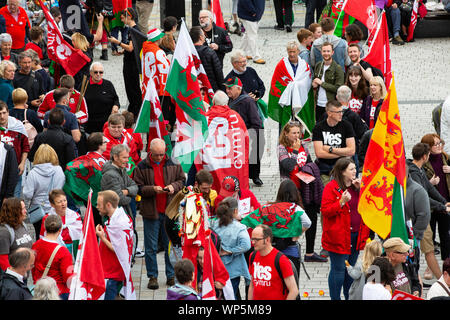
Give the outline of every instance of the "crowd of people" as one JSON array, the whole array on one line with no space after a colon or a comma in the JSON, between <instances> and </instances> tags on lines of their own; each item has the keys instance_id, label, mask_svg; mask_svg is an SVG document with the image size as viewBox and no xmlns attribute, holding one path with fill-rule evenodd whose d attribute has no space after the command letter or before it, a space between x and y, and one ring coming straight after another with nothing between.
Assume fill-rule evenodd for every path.
<instances>
[{"instance_id":1,"label":"crowd of people","mask_svg":"<svg viewBox=\"0 0 450 320\"><path fill-rule=\"evenodd\" d=\"M360 178L368 145L387 91L383 73L363 60L366 51L360 27L354 23L346 27L344 39L334 35L335 21L330 17L319 18L326 1L308 0L305 25L287 45L285 61L295 82L299 73L308 70L314 95L315 123L311 133L314 158L304 141L305 126L296 118L279 122L278 156L280 183L275 200L259 199L236 176L230 175L217 182L207 169L184 173L181 165L167 153L168 145L159 137L148 141L133 129L150 81L154 82L168 131L177 131L175 105L165 87L176 43L177 18L165 17L161 29L146 24L152 12L153 0L133 0L133 6L115 14L107 2L85 1L82 21L92 21L92 31L68 29L65 9L49 2L51 14L68 43L85 54L90 60L73 76L49 58L46 44L47 28L34 3L8 0L0 10L0 46L1 52L0 75L0 300L69 300L79 242L82 238L83 210L88 204L90 189L93 217L106 284L104 300L132 299L130 269L134 257L144 257L149 290L159 289L157 253L163 250L168 300L202 300L204 248L200 248L195 261L184 257L178 214L181 196L190 185L204 202L211 234L220 245L209 248L216 251L228 274L235 300L299 299L298 272L302 263L330 263L328 282L330 299L377 300L390 299L396 290L427 299L450 296L450 162L444 149L445 140L435 133L426 134L414 147L407 163L406 216L414 240L406 243L400 238L381 239L365 225L358 210ZM242 118L249 135L253 153L247 171L255 186L261 186L261 160L264 148L264 122L267 117L266 88L256 69L246 65L250 59L257 65L266 63L258 50L258 26L265 9L265 0L233 1L233 31L242 37L242 49L234 48L228 30L216 25L211 10L199 11L199 25L191 28L189 34L214 92L211 108L231 110ZM124 112L113 82L106 79L103 64L94 60L94 47L99 42L102 47L101 60L108 60L108 42L113 56L123 55L123 74L128 105ZM387 9L393 44L405 44L408 17L404 12L407 1L374 1L379 9ZM274 29L292 32L292 1L274 1L277 24ZM144 251L133 240L137 212L143 217ZM423 279L437 279L425 298L419 268L422 252L427 264ZM218 274L214 285L217 298L228 299L227 284ZM318 222L322 228L321 252L314 252ZM299 251L298 240L305 233L306 253ZM225 77L223 71L228 57L233 68ZM445 101L442 116L444 120L450 104ZM242 276L245 282L245 293L238 287ZM136 35L145 36L141 49ZM283 223L286 219L284 232L274 225ZM436 257L439 253L444 264L440 267ZM108 19L111 30L106 29L103 19ZM26 222L33 224L34 232L29 230ZM267 222L262 215L272 216Z\"/></svg>"}]
</instances>

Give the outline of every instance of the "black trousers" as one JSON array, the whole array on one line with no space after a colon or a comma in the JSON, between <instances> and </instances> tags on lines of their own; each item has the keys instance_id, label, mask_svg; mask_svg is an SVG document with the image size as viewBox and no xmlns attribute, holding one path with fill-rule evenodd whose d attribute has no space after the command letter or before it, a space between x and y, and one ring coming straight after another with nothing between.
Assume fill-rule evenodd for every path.
<instances>
[{"instance_id":1,"label":"black trousers","mask_svg":"<svg viewBox=\"0 0 450 320\"><path fill-rule=\"evenodd\" d=\"M306 249L305 253L310 254L310 253L314 253L315 237L316 237L317 223L318 214L320 210L320 205L312 204L310 204L306 205L305 203L304 208L306 213L310 219L311 221L311 225L309 229L305 232L306 245Z\"/></svg>"},{"instance_id":2,"label":"black trousers","mask_svg":"<svg viewBox=\"0 0 450 320\"><path fill-rule=\"evenodd\" d=\"M175 105L172 103L171 98L170 96L161 96L159 97L164 119L164 120L169 121L170 126L170 130L172 133L174 125L176 121Z\"/></svg>"},{"instance_id":3,"label":"black trousers","mask_svg":"<svg viewBox=\"0 0 450 320\"><path fill-rule=\"evenodd\" d=\"M125 89L129 103L128 110L134 114L136 120L139 114L142 104L142 94L140 86L139 71L137 65L134 61L128 61L124 60L123 69L123 73Z\"/></svg>"},{"instance_id":4,"label":"black trousers","mask_svg":"<svg viewBox=\"0 0 450 320\"><path fill-rule=\"evenodd\" d=\"M327 1L325 0L306 0L306 5L305 24L305 28L308 28L310 24L311 24L319 20L320 16L321 15L323 10L327 3Z\"/></svg>"},{"instance_id":5,"label":"black trousers","mask_svg":"<svg viewBox=\"0 0 450 320\"><path fill-rule=\"evenodd\" d=\"M276 16L277 26L282 27L286 25L288 26L292 26L293 14L293 0L274 0L274 7ZM283 7L284 9L285 14L283 16Z\"/></svg>"},{"instance_id":6,"label":"black trousers","mask_svg":"<svg viewBox=\"0 0 450 320\"><path fill-rule=\"evenodd\" d=\"M430 225L433 232L433 241L435 238L436 226L439 232L439 237L441 256L442 260L444 260L450 256L450 215L443 213L433 211L431 214Z\"/></svg>"},{"instance_id":7,"label":"black trousers","mask_svg":"<svg viewBox=\"0 0 450 320\"><path fill-rule=\"evenodd\" d=\"M250 149L249 152L249 178L254 179L259 178L260 173L261 161L264 151L265 144L264 129L248 129Z\"/></svg>"}]
</instances>

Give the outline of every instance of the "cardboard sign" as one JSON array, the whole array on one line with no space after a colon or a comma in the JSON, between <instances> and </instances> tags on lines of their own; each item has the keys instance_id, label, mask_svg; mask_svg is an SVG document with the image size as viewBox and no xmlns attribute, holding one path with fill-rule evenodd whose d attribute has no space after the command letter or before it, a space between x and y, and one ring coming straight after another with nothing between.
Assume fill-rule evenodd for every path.
<instances>
[{"instance_id":1,"label":"cardboard sign","mask_svg":"<svg viewBox=\"0 0 450 320\"><path fill-rule=\"evenodd\" d=\"M405 292L399 290L395 290L392 296L391 300L425 300Z\"/></svg>"}]
</instances>

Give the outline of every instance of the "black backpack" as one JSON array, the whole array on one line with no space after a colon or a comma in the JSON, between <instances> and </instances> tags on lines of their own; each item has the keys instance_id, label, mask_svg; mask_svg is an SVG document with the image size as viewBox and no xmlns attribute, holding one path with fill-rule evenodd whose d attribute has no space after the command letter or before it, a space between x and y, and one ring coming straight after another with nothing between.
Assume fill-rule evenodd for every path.
<instances>
[{"instance_id":1,"label":"black backpack","mask_svg":"<svg viewBox=\"0 0 450 320\"><path fill-rule=\"evenodd\" d=\"M282 256L285 256L282 252L278 251L275 258L274 264L280 278L280 279L284 279L281 268L279 262ZM295 265L292 260L290 260L286 255L286 258L290 261L297 287L298 289L299 287L299 274L297 269ZM250 253L250 264L251 266L255 258L255 252ZM282 281L283 285L283 294L287 293L287 288L284 282L285 281ZM300 296L300 292L295 299L297 300L301 300Z\"/></svg>"}]
</instances>

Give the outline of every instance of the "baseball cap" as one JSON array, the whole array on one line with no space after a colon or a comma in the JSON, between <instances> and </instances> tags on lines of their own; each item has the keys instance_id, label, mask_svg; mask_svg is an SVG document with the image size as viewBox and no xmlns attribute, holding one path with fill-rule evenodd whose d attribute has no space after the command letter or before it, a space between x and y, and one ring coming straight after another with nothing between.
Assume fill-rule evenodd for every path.
<instances>
[{"instance_id":1,"label":"baseball cap","mask_svg":"<svg viewBox=\"0 0 450 320\"><path fill-rule=\"evenodd\" d=\"M239 184L239 180L234 176L228 176L224 178L222 182L221 187L219 194L224 197L228 197L233 195L234 192L239 190L240 189Z\"/></svg>"},{"instance_id":2,"label":"baseball cap","mask_svg":"<svg viewBox=\"0 0 450 320\"><path fill-rule=\"evenodd\" d=\"M154 42L162 38L165 34L162 32L157 28L153 28L149 30L147 34L147 39L152 42Z\"/></svg>"},{"instance_id":3,"label":"baseball cap","mask_svg":"<svg viewBox=\"0 0 450 320\"><path fill-rule=\"evenodd\" d=\"M410 245L405 244L403 240L401 238L397 237L392 237L394 238L390 238L383 243L383 248L386 250L399 252L404 253L408 252L411 247Z\"/></svg>"},{"instance_id":4,"label":"baseball cap","mask_svg":"<svg viewBox=\"0 0 450 320\"><path fill-rule=\"evenodd\" d=\"M229 76L225 81L224 85L227 87L231 87L236 85L242 87L242 83L240 79L238 77L234 76Z\"/></svg>"}]
</instances>

